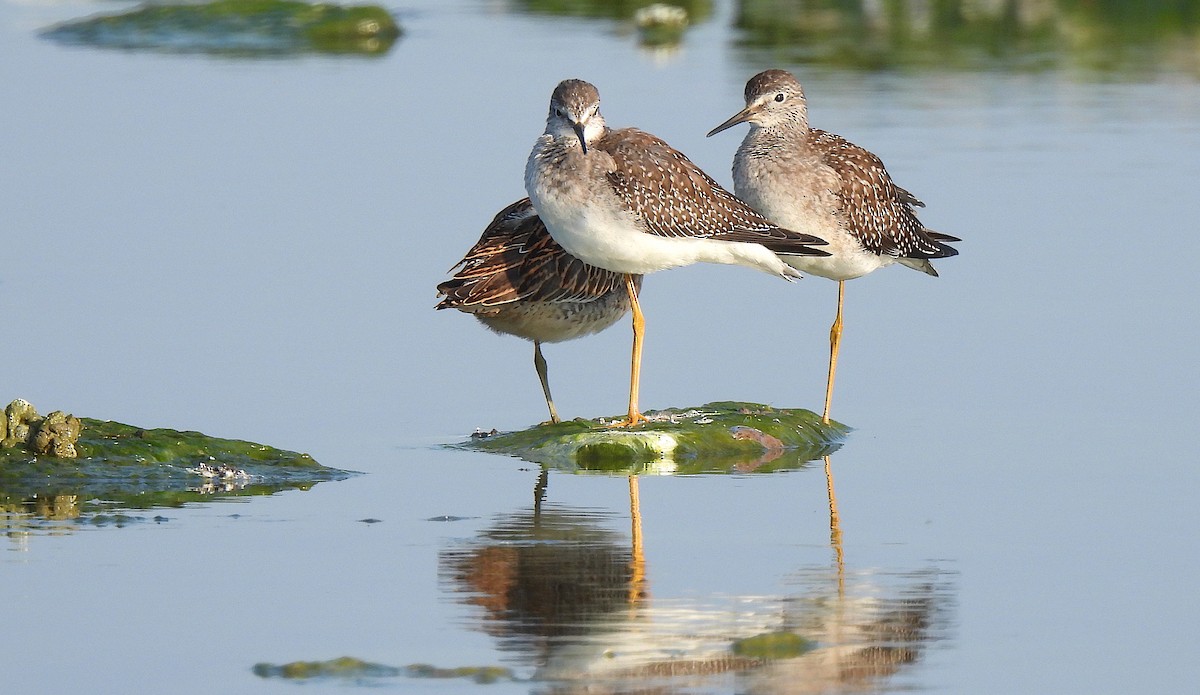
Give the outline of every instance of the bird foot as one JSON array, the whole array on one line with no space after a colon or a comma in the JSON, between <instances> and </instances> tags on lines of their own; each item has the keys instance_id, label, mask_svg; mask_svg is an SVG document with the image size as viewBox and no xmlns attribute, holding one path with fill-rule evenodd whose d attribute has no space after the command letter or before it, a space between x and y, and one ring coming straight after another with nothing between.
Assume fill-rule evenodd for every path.
<instances>
[{"instance_id":1,"label":"bird foot","mask_svg":"<svg viewBox=\"0 0 1200 695\"><path fill-rule=\"evenodd\" d=\"M626 428L649 422L647 418L639 412L633 411L623 419L607 423L604 427L611 428Z\"/></svg>"}]
</instances>

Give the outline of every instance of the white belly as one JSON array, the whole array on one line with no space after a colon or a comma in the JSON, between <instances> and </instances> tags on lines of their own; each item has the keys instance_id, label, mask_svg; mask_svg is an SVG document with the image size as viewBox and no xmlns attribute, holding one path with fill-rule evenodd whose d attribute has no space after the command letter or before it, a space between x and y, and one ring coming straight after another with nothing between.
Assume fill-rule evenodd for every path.
<instances>
[{"instance_id":1,"label":"white belly","mask_svg":"<svg viewBox=\"0 0 1200 695\"><path fill-rule=\"evenodd\" d=\"M571 254L589 264L615 272L631 274L646 274L694 262L686 257L684 246L666 245L658 238L640 231L631 215L612 210L599 209L594 205L570 205L553 195L533 200L533 203L552 237Z\"/></svg>"},{"instance_id":2,"label":"white belly","mask_svg":"<svg viewBox=\"0 0 1200 695\"><path fill-rule=\"evenodd\" d=\"M835 280L847 280L860 277L895 262L894 258L876 254L865 249L860 242L842 227L842 220L833 212L835 203L827 199L798 197L790 191L780 191L752 180L751 185L735 176L737 195L774 223L791 230L815 235L827 241L829 245L818 248L832 255L828 256L780 256L787 264L803 272Z\"/></svg>"},{"instance_id":3,"label":"white belly","mask_svg":"<svg viewBox=\"0 0 1200 695\"><path fill-rule=\"evenodd\" d=\"M645 274L700 262L742 265L783 277L799 276L775 254L758 244L683 237L663 237L642 231L635 216L626 210L613 192L605 186L586 189L584 185L548 187L539 172L527 173L527 191L535 208L551 236L569 253L588 264L614 272L630 274Z\"/></svg>"},{"instance_id":4,"label":"white belly","mask_svg":"<svg viewBox=\"0 0 1200 695\"><path fill-rule=\"evenodd\" d=\"M847 280L857 278L893 263L897 260L890 256L882 256L868 251L855 239L845 232L835 227L820 228L810 232L827 240L830 245L819 248L830 253L828 257L796 256L780 256L787 264L803 272L813 275L835 280ZM778 221L777 224L790 228L785 222Z\"/></svg>"}]
</instances>

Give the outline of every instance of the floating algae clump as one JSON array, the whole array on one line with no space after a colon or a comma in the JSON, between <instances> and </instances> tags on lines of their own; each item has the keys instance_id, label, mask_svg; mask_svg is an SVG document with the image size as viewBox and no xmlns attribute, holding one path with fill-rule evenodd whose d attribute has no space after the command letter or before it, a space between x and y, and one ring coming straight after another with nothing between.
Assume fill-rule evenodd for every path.
<instances>
[{"instance_id":1,"label":"floating algae clump","mask_svg":"<svg viewBox=\"0 0 1200 695\"><path fill-rule=\"evenodd\" d=\"M378 54L386 53L402 32L392 17L383 7L370 5L346 7L323 3L312 4L295 0L217 0L201 4L147 4L125 13L91 17L59 24L44 31L42 36L62 43L135 50L251 56L285 55L308 52Z\"/></svg>"},{"instance_id":2,"label":"floating algae clump","mask_svg":"<svg viewBox=\"0 0 1200 695\"><path fill-rule=\"evenodd\" d=\"M512 432L482 434L459 446L509 455L533 462L568 470L593 470L628 473L667 472L683 473L778 470L793 467L838 449L849 428L837 422L823 423L819 415L805 409L780 409L754 403L716 402L693 408L648 412L649 424L627 429L606 429L604 420L577 420Z\"/></svg>"},{"instance_id":3,"label":"floating algae clump","mask_svg":"<svg viewBox=\"0 0 1200 695\"><path fill-rule=\"evenodd\" d=\"M72 415L55 411L44 417L40 416L32 404L22 399L15 399L4 409L4 416L0 422L0 448L9 449L23 448L35 453L63 458L75 458L77 454L76 443L80 436L82 427L81 421Z\"/></svg>"}]
</instances>

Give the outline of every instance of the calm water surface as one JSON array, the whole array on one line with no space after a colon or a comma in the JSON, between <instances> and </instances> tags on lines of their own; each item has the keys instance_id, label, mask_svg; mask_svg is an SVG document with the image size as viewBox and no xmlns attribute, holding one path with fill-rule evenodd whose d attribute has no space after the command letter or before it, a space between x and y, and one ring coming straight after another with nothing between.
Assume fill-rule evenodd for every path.
<instances>
[{"instance_id":1,"label":"calm water surface","mask_svg":"<svg viewBox=\"0 0 1200 695\"><path fill-rule=\"evenodd\" d=\"M357 681L294 683L254 676L253 665L352 656L384 665L505 666L520 679L486 686L488 692L570 692L600 678L605 693L655 687L664 692L1181 692L1200 678L1194 657L1200 474L1192 445L1198 386L1194 221L1200 216L1200 84L1175 46L1163 69L1099 72L1060 66L1038 71L919 65L865 73L831 63L787 64L790 52L755 46L732 28L739 7L717 2L673 54L646 50L620 21L540 15L517 3L411 2L393 7L407 34L381 57L303 55L257 60L60 46L37 37L38 29L122 4L0 2L0 229L1 401L20 396L47 410L272 443L366 475L269 497L138 512L124 525L5 516L9 538L0 557L0 679L11 692L257 692L345 690ZM760 68L791 67L806 85L812 121L880 153L899 183L926 201L925 223L965 239L936 280L896 267L850 284L834 415L857 429L833 459L841 536L833 540L822 462L778 474L637 478L640 525L632 523L629 479L542 472L513 459L440 448L477 428L522 428L545 417L527 343L489 334L463 314L433 311L434 288L499 208L522 196L522 167L558 79L581 76L600 86L609 123L640 126L665 138L724 183L741 133L702 137L740 107L743 81ZM649 277L643 296L648 325L642 396L646 409L732 399L818 409L836 287L816 277L792 285L739 268L691 267ZM620 413L627 383L628 328L546 349L559 409L566 416ZM751 668L728 661L730 643L781 630L816 640L804 655ZM397 677L369 681L383 690L461 692L474 681Z\"/></svg>"}]
</instances>

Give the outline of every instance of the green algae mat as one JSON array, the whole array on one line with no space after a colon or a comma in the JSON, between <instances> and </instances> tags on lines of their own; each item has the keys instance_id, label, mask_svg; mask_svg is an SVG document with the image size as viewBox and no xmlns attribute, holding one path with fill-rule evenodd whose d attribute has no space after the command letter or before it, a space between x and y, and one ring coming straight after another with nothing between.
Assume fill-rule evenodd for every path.
<instances>
[{"instance_id":1,"label":"green algae mat","mask_svg":"<svg viewBox=\"0 0 1200 695\"><path fill-rule=\"evenodd\" d=\"M34 452L32 431L27 445L10 435L0 443L0 512L33 514L46 519L73 519L100 511L178 506L190 501L211 500L215 496L241 496L264 495L290 489L306 489L319 482L345 479L355 473L323 466L307 455L249 442L211 437L198 432L141 428L115 422L65 416L78 424L72 445L74 457ZM25 421L10 417L11 422L31 423L34 431L41 424L55 422L54 413L42 419L30 407Z\"/></svg>"},{"instance_id":2,"label":"green algae mat","mask_svg":"<svg viewBox=\"0 0 1200 695\"><path fill-rule=\"evenodd\" d=\"M311 53L327 53L370 56L386 54L402 32L388 10L376 5L343 6L326 3L310 3L297 0L216 0L207 3L147 4L123 13L101 15L65 22L44 30L42 37L63 44L107 48L193 54L210 54L230 57L281 56Z\"/></svg>"},{"instance_id":3,"label":"green algae mat","mask_svg":"<svg viewBox=\"0 0 1200 695\"><path fill-rule=\"evenodd\" d=\"M716 402L693 408L674 408L645 413L651 422L628 429L605 428L605 419L589 420L579 419L552 425L542 425L515 432L479 432L457 447L513 456L530 462L565 471L646 474L741 472L764 472L792 469L839 449L850 428L838 422L823 423L819 415L806 409L787 409L746 402Z\"/></svg>"}]
</instances>

